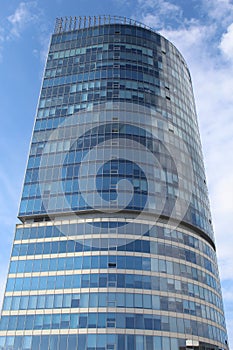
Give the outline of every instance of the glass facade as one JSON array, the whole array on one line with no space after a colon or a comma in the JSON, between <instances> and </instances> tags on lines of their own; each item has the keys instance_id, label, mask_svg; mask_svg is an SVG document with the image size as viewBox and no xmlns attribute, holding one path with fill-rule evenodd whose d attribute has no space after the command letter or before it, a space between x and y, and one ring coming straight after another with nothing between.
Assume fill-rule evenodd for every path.
<instances>
[{"instance_id":1,"label":"glass facade","mask_svg":"<svg viewBox=\"0 0 233 350\"><path fill-rule=\"evenodd\" d=\"M42 84L19 211L20 223L16 228L0 324L0 350L76 350L185 350L187 346L202 350L228 349L226 328L201 147L190 74L184 59L176 48L162 36L138 23L119 17L87 17L58 20L51 41Z\"/></svg>"}]
</instances>

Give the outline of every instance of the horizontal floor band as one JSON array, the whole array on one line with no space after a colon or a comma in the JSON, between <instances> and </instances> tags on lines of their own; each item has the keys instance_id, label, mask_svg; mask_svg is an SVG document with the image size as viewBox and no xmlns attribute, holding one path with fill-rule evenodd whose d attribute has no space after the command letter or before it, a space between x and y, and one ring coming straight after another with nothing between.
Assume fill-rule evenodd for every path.
<instances>
[{"instance_id":1,"label":"horizontal floor band","mask_svg":"<svg viewBox=\"0 0 233 350\"><path fill-rule=\"evenodd\" d=\"M42 275L42 273L39 273L39 276L53 276L74 275L75 273L78 275L88 274L92 274L95 272L98 274L108 273L123 274L128 274L148 276L156 277L160 277L170 279L178 280L182 282L192 283L193 284L204 288L207 289L218 296L221 299L221 295L217 293L216 289L212 288L205 284L192 279L181 276L180 276L158 272L145 271L139 270L128 270L122 269L110 268L108 269L97 269L75 270L71 270L48 272L44 272L45 275ZM30 272L29 274L25 273L21 278L28 277L32 277ZM9 275L8 278L12 277L12 275ZM19 291L21 293L26 291ZM61 272L61 274L58 273Z\"/></svg>"},{"instance_id":2,"label":"horizontal floor band","mask_svg":"<svg viewBox=\"0 0 233 350\"><path fill-rule=\"evenodd\" d=\"M59 236L55 237L38 238L34 239L16 240L15 239L14 244L23 244L51 242L69 241L70 240L79 242L84 243L83 240L94 239L125 239L131 242L139 240L152 242L156 242L166 244L166 243L172 246L181 248L185 248L202 256L206 258L211 261L215 266L217 262L210 258L210 256L202 252L198 249L192 247L179 242L148 236L128 234L120 234L114 233L116 234L110 232L105 234L101 233L102 234L92 234L84 235L86 234L78 235L68 235L60 237ZM128 243L130 242L126 242L126 244Z\"/></svg>"},{"instance_id":3,"label":"horizontal floor band","mask_svg":"<svg viewBox=\"0 0 233 350\"><path fill-rule=\"evenodd\" d=\"M140 294L154 296L167 297L179 299L187 301L196 302L202 305L207 306L214 309L223 315L225 314L222 309L218 308L215 304L211 304L211 303L197 297L176 293L161 291L151 290L149 293L148 290L143 290L131 288L114 288L108 287L110 288L85 288L75 289L53 290L40 290L24 292L6 292L5 295L6 297L23 296L32 296L45 295L45 296L61 294L78 294L87 293L91 294L106 293L121 293ZM65 308L68 309L70 308Z\"/></svg>"},{"instance_id":4,"label":"horizontal floor band","mask_svg":"<svg viewBox=\"0 0 233 350\"><path fill-rule=\"evenodd\" d=\"M188 314L168 311L164 311L148 309L128 308L122 308L104 307L98 308L77 308L71 309L73 308L61 309L42 309L26 310L4 311L2 312L2 316L7 316L38 315L53 314L51 315L58 314L74 314L97 313L95 314L102 313L112 313L116 314L120 313L131 314L139 314L147 316L147 315L160 316L168 316L176 318L188 319L189 320L198 321L204 323L208 322L208 324L225 331L223 327L217 323L208 319Z\"/></svg>"},{"instance_id":5,"label":"horizontal floor band","mask_svg":"<svg viewBox=\"0 0 233 350\"><path fill-rule=\"evenodd\" d=\"M76 335L83 334L111 334L136 335L155 336L162 337L166 337L182 339L186 340L190 338L192 340L214 345L222 348L223 344L217 341L214 341L208 338L201 337L195 336L191 334L181 334L172 332L160 331L145 330L129 329L106 328L102 329L94 329L88 328L90 329L61 329L39 330L12 331L0 331L0 336L20 336L53 335L67 335L78 334Z\"/></svg>"},{"instance_id":6,"label":"horizontal floor band","mask_svg":"<svg viewBox=\"0 0 233 350\"><path fill-rule=\"evenodd\" d=\"M37 260L43 259L62 258L74 257L93 256L123 256L130 257L128 256L136 257L153 259L159 259L177 263L179 264L183 262L187 266L192 267L190 268L195 268L211 276L215 279L218 284L220 280L210 271L197 264L178 258L170 257L163 255L145 253L135 252L128 252L114 251L110 251L97 251L83 252L65 253L45 254L17 256L12 256L10 261L14 261ZM166 274L165 271L161 273ZM143 271L141 270L134 270L137 271Z\"/></svg>"},{"instance_id":7,"label":"horizontal floor band","mask_svg":"<svg viewBox=\"0 0 233 350\"><path fill-rule=\"evenodd\" d=\"M183 221L179 221L165 216L161 216L155 220L155 214L151 213L145 213L145 219L143 218L137 219L137 214L141 214L141 212L134 211L128 210L130 211L125 210L121 213L123 217L119 217L115 218L111 217L108 218L104 217L100 217L100 213L97 211L98 218L92 218L88 217L88 213L90 215L97 212L94 210L89 210L85 211L78 212L72 215L70 212L65 213L61 213L51 214L48 218L52 221L34 222L27 223L26 219L27 220L32 220L39 217L44 217L44 215L34 215L23 218L20 218L23 223L16 226L17 227L32 227L49 226L53 226L65 224L85 223L92 222L122 222L137 223L153 225L173 229L171 230L177 229L177 230L188 234L197 236L200 240L200 238L206 243L208 242L211 247L215 250L215 245L211 238L202 230L197 227L187 223ZM87 219L80 216L82 215L87 215ZM132 216L127 219L126 215Z\"/></svg>"}]
</instances>

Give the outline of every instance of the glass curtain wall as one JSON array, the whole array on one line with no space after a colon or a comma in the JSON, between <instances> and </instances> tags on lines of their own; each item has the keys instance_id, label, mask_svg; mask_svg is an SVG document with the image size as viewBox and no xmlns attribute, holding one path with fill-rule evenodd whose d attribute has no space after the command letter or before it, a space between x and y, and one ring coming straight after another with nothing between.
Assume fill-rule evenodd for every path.
<instances>
[{"instance_id":1,"label":"glass curtain wall","mask_svg":"<svg viewBox=\"0 0 233 350\"><path fill-rule=\"evenodd\" d=\"M176 48L161 35L139 23L124 18L103 16L65 19L57 20L49 50L41 89L19 212L20 223L16 228L0 324L0 349L9 350L72 350L76 349L99 350L184 350L188 347L203 350L228 349L221 291L202 154L190 74L184 59Z\"/></svg>"}]
</instances>

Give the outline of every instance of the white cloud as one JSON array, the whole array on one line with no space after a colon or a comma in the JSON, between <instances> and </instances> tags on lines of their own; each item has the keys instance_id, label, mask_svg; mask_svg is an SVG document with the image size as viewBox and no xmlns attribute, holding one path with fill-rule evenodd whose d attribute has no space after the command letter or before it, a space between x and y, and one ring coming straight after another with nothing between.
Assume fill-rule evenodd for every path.
<instances>
[{"instance_id":1,"label":"white cloud","mask_svg":"<svg viewBox=\"0 0 233 350\"><path fill-rule=\"evenodd\" d=\"M227 59L232 60L233 60L233 23L227 27L227 32L222 35L221 41L219 46L223 53L226 57Z\"/></svg>"},{"instance_id":2,"label":"white cloud","mask_svg":"<svg viewBox=\"0 0 233 350\"><path fill-rule=\"evenodd\" d=\"M149 26L154 28L159 29L163 27L165 18L169 18L174 20L179 21L182 15L182 11L180 7L168 1L164 0L157 0L156 2L153 0L138 0L136 8L135 17L140 19L141 22Z\"/></svg>"},{"instance_id":3,"label":"white cloud","mask_svg":"<svg viewBox=\"0 0 233 350\"><path fill-rule=\"evenodd\" d=\"M14 13L7 18L11 26L10 30L10 34L9 37L19 37L24 29L30 22L37 21L39 17L39 15L36 1L31 1L29 2L20 2Z\"/></svg>"},{"instance_id":4,"label":"white cloud","mask_svg":"<svg viewBox=\"0 0 233 350\"><path fill-rule=\"evenodd\" d=\"M156 28L160 27L161 19L160 20L159 16L147 13L148 14L144 14L140 20L142 23L152 28Z\"/></svg>"},{"instance_id":5,"label":"white cloud","mask_svg":"<svg viewBox=\"0 0 233 350\"><path fill-rule=\"evenodd\" d=\"M229 172L226 172L223 177L221 177L215 187L215 192L214 194L216 198L215 199L216 204L218 202L222 203L222 205L219 209L219 213L223 214L227 214L227 215L232 213L233 203L233 174ZM229 155L230 157L230 152L232 152L232 148L229 151ZM226 195L227 192L227 197Z\"/></svg>"},{"instance_id":6,"label":"white cloud","mask_svg":"<svg viewBox=\"0 0 233 350\"><path fill-rule=\"evenodd\" d=\"M210 20L218 21L219 25L225 26L229 24L229 21L232 21L233 11L233 5L232 0L202 0L204 12L208 14L209 21Z\"/></svg>"},{"instance_id":7,"label":"white cloud","mask_svg":"<svg viewBox=\"0 0 233 350\"><path fill-rule=\"evenodd\" d=\"M162 0L157 0L156 2L153 0L138 0L138 5L147 10L150 9L154 9L155 7L160 10L160 13L167 14L171 12L180 12L180 10L181 10L179 6L169 2L170 1Z\"/></svg>"},{"instance_id":8,"label":"white cloud","mask_svg":"<svg viewBox=\"0 0 233 350\"><path fill-rule=\"evenodd\" d=\"M206 40L210 36L210 32L212 32L212 28L206 26L202 26L198 24L193 23L187 28L183 28L175 30L169 29L164 29L160 30L160 33L173 43L186 57L191 55L196 57L198 55L202 52L207 51L203 45L203 40ZM195 50L190 51L193 47Z\"/></svg>"},{"instance_id":9,"label":"white cloud","mask_svg":"<svg viewBox=\"0 0 233 350\"><path fill-rule=\"evenodd\" d=\"M3 27L0 27L0 43L4 41L4 31Z\"/></svg>"},{"instance_id":10,"label":"white cloud","mask_svg":"<svg viewBox=\"0 0 233 350\"><path fill-rule=\"evenodd\" d=\"M225 301L228 301L233 302L233 286L231 285L227 285L221 289L223 290L225 297Z\"/></svg>"},{"instance_id":11,"label":"white cloud","mask_svg":"<svg viewBox=\"0 0 233 350\"><path fill-rule=\"evenodd\" d=\"M2 27L0 27L0 63L2 60L2 48L4 47L2 47L5 40L4 32L4 28Z\"/></svg>"},{"instance_id":12,"label":"white cloud","mask_svg":"<svg viewBox=\"0 0 233 350\"><path fill-rule=\"evenodd\" d=\"M33 47L32 54L39 57L42 62L44 63L48 51L48 47L50 39L51 34L50 30L49 25L45 20L45 15L42 8L39 5L37 1L34 0L30 1L21 1L15 9L13 13L4 18L2 21L4 24L0 29L0 62L2 57L1 52L4 48L4 42L8 41L8 42L16 40L20 38L25 31L33 27L33 31L35 40L35 44L37 44L37 47Z\"/></svg>"},{"instance_id":13,"label":"white cloud","mask_svg":"<svg viewBox=\"0 0 233 350\"><path fill-rule=\"evenodd\" d=\"M20 38L23 32L31 26L34 26L35 28L34 32L37 32L38 36L38 40L42 47L41 51L45 52L44 51L45 44L48 47L47 43L48 31L44 24L44 15L42 9L38 6L37 1L22 1L17 6L13 13L5 17L1 18L0 35L0 62L2 61L3 57L4 44L7 42L11 42ZM45 38L45 31L46 33L46 42L40 38Z\"/></svg>"}]
</instances>

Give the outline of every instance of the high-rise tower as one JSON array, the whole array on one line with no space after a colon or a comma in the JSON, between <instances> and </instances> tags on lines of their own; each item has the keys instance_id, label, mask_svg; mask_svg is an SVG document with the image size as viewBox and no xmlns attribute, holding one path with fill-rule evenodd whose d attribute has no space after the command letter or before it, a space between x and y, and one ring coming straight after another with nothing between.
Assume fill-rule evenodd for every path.
<instances>
[{"instance_id":1,"label":"high-rise tower","mask_svg":"<svg viewBox=\"0 0 233 350\"><path fill-rule=\"evenodd\" d=\"M21 223L17 224L0 324L0 349L27 350L124 350L183 350L187 348L206 350L228 349L220 285L202 155L190 75L186 63L177 49L161 35L137 22L119 17L100 16L92 17L58 19L49 50L32 139L19 213Z\"/></svg>"}]
</instances>

